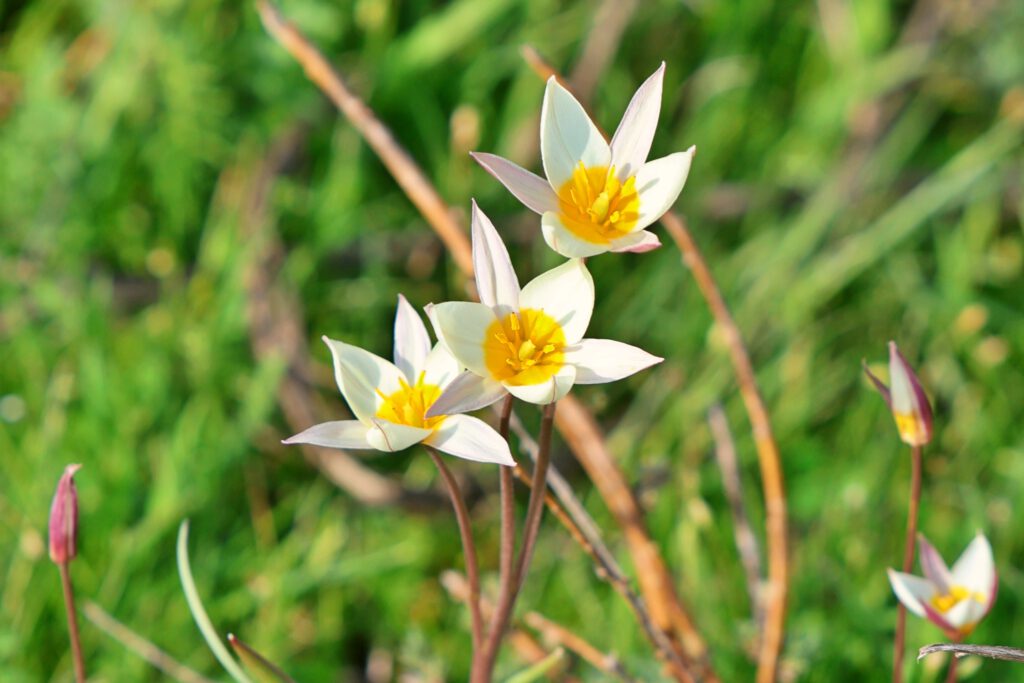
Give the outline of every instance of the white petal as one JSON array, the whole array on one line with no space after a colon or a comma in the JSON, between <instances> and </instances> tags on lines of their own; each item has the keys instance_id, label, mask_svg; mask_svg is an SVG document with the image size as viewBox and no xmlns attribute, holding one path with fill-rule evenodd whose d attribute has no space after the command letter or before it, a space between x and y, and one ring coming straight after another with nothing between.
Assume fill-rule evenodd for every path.
<instances>
[{"instance_id":1,"label":"white petal","mask_svg":"<svg viewBox=\"0 0 1024 683\"><path fill-rule=\"evenodd\" d=\"M610 382L626 377L665 360L648 353L640 348L616 341L603 339L584 339L575 345L567 348L565 358L566 362L576 366L576 375L575 382L581 384L594 384Z\"/></svg>"},{"instance_id":2,"label":"white petal","mask_svg":"<svg viewBox=\"0 0 1024 683\"><path fill-rule=\"evenodd\" d=\"M546 243L557 253L568 258L583 258L608 252L610 245L590 242L579 237L566 228L556 212L545 212L542 217L542 232Z\"/></svg>"},{"instance_id":3,"label":"white petal","mask_svg":"<svg viewBox=\"0 0 1024 683\"><path fill-rule=\"evenodd\" d=\"M612 164L616 169L617 176L624 181L630 176L635 174L644 163L649 152L659 117L662 97L662 88L665 65L663 61L660 66L637 90L625 112L611 141Z\"/></svg>"},{"instance_id":4,"label":"white petal","mask_svg":"<svg viewBox=\"0 0 1024 683\"><path fill-rule=\"evenodd\" d=\"M656 249L661 246L660 240L656 234L645 230L640 230L628 234L620 238L613 240L610 245L610 251L615 252L623 252L642 253Z\"/></svg>"},{"instance_id":5,"label":"white petal","mask_svg":"<svg viewBox=\"0 0 1024 683\"><path fill-rule=\"evenodd\" d=\"M996 574L991 546L985 536L979 533L956 561L951 569L953 582L975 592L979 592L986 596L991 594L995 580Z\"/></svg>"},{"instance_id":6,"label":"white petal","mask_svg":"<svg viewBox=\"0 0 1024 683\"><path fill-rule=\"evenodd\" d=\"M462 370L461 366L444 343L438 341L425 360L421 368L424 373L424 381L428 384L432 384L443 388L453 380Z\"/></svg>"},{"instance_id":7,"label":"white petal","mask_svg":"<svg viewBox=\"0 0 1024 683\"><path fill-rule=\"evenodd\" d=\"M558 190L571 176L581 161L585 167L608 167L611 156L610 147L578 101L551 76L547 83L542 106L540 132L542 161L547 179L553 189Z\"/></svg>"},{"instance_id":8,"label":"white petal","mask_svg":"<svg viewBox=\"0 0 1024 683\"><path fill-rule=\"evenodd\" d=\"M909 611L922 618L926 617L924 606L936 593L934 585L925 579L909 574L889 569L888 574L890 582L894 592L899 600Z\"/></svg>"},{"instance_id":9,"label":"white petal","mask_svg":"<svg viewBox=\"0 0 1024 683\"><path fill-rule=\"evenodd\" d=\"M557 372L555 376L543 382L532 385L514 385L506 384L505 388L518 399L526 402L543 405L555 402L565 396L572 387L575 379L576 371L574 366L566 364Z\"/></svg>"},{"instance_id":10,"label":"white petal","mask_svg":"<svg viewBox=\"0 0 1024 683\"><path fill-rule=\"evenodd\" d=\"M375 415L381 400L377 392L388 395L401 388L400 379L405 378L397 367L388 361L362 349L324 336L323 339L330 349L333 357L336 383L357 419L368 423Z\"/></svg>"},{"instance_id":11,"label":"white petal","mask_svg":"<svg viewBox=\"0 0 1024 683\"><path fill-rule=\"evenodd\" d=\"M558 211L558 201L557 196L547 181L510 161L496 155L471 151L470 155L488 172L501 183L518 199L528 208L537 213L542 214L547 211Z\"/></svg>"},{"instance_id":12,"label":"white petal","mask_svg":"<svg viewBox=\"0 0 1024 683\"><path fill-rule=\"evenodd\" d=\"M985 616L987 609L987 605L972 598L967 598L959 602L942 615L946 622L956 629L960 630L966 627L972 627Z\"/></svg>"},{"instance_id":13,"label":"white petal","mask_svg":"<svg viewBox=\"0 0 1024 683\"><path fill-rule=\"evenodd\" d=\"M485 365L483 344L488 327L496 320L493 310L484 304L469 302L447 302L432 306L431 315L437 336L448 348L460 364L477 374L486 377L491 376Z\"/></svg>"},{"instance_id":14,"label":"white petal","mask_svg":"<svg viewBox=\"0 0 1024 683\"><path fill-rule=\"evenodd\" d=\"M946 564L938 552L923 535L919 534L918 541L919 545L920 563L926 578L936 586L937 591L947 594L954 583L953 578Z\"/></svg>"},{"instance_id":15,"label":"white petal","mask_svg":"<svg viewBox=\"0 0 1024 683\"><path fill-rule=\"evenodd\" d=\"M566 344L574 344L582 338L589 324L594 304L594 286L592 277L581 260L574 259L540 275L523 288L520 298L520 309L540 309L550 316L562 327Z\"/></svg>"},{"instance_id":16,"label":"white petal","mask_svg":"<svg viewBox=\"0 0 1024 683\"><path fill-rule=\"evenodd\" d=\"M515 465L507 443L494 429L480 419L466 415L451 415L444 420L439 427L424 443L437 449L467 460L511 466Z\"/></svg>"},{"instance_id":17,"label":"white petal","mask_svg":"<svg viewBox=\"0 0 1024 683\"><path fill-rule=\"evenodd\" d=\"M414 383L431 347L429 336L425 327L420 317L403 295L399 294L394 327L394 356L395 364L405 376L410 383Z\"/></svg>"},{"instance_id":18,"label":"white petal","mask_svg":"<svg viewBox=\"0 0 1024 683\"><path fill-rule=\"evenodd\" d=\"M367 440L372 447L385 452L397 452L422 441L432 434L432 430L397 424L381 419L374 419L367 433Z\"/></svg>"},{"instance_id":19,"label":"white petal","mask_svg":"<svg viewBox=\"0 0 1024 683\"><path fill-rule=\"evenodd\" d=\"M332 421L315 425L283 441L284 444L308 444L325 447L347 449L365 449L372 448L367 439L368 426L357 420L348 420L346 421Z\"/></svg>"},{"instance_id":20,"label":"white petal","mask_svg":"<svg viewBox=\"0 0 1024 683\"><path fill-rule=\"evenodd\" d=\"M675 202L686 181L695 151L695 146L684 152L676 153L647 163L637 172L635 185L639 195L639 217L635 229L646 228L667 212Z\"/></svg>"},{"instance_id":21,"label":"white petal","mask_svg":"<svg viewBox=\"0 0 1024 683\"><path fill-rule=\"evenodd\" d=\"M517 309L520 289L517 277L510 260L509 254L490 219L479 208L473 199L471 224L472 242L472 253L476 284L481 303L496 309L501 316Z\"/></svg>"},{"instance_id":22,"label":"white petal","mask_svg":"<svg viewBox=\"0 0 1024 683\"><path fill-rule=\"evenodd\" d=\"M484 378L470 371L466 371L459 375L447 385L442 393L426 412L426 417L433 417L468 412L482 408L492 404L506 395L507 391L502 384L494 380Z\"/></svg>"}]
</instances>

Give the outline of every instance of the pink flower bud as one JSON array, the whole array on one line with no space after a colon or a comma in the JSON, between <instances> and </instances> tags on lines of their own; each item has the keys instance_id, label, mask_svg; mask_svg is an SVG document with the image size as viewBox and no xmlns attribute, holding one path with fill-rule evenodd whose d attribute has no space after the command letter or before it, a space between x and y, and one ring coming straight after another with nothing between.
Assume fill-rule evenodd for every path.
<instances>
[{"instance_id":1,"label":"pink flower bud","mask_svg":"<svg viewBox=\"0 0 1024 683\"><path fill-rule=\"evenodd\" d=\"M864 366L868 378L885 399L891 410L901 439L906 443L913 446L923 446L931 441L933 429L933 418L930 404L914 371L900 352L894 342L889 342L890 355L889 367L890 383L888 387Z\"/></svg>"},{"instance_id":2,"label":"pink flower bud","mask_svg":"<svg viewBox=\"0 0 1024 683\"><path fill-rule=\"evenodd\" d=\"M80 469L81 464L71 464L66 467L59 481L52 503L49 521L49 553L51 560L58 564L67 564L77 555L78 509L77 494L73 479L74 474Z\"/></svg>"}]
</instances>

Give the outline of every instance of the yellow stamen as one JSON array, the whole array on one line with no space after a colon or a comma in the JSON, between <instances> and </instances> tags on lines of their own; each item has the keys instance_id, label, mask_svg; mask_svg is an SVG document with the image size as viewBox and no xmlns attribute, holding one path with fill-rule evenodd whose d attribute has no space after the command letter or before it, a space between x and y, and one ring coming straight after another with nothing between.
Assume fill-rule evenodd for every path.
<instances>
[{"instance_id":1,"label":"yellow stamen","mask_svg":"<svg viewBox=\"0 0 1024 683\"><path fill-rule=\"evenodd\" d=\"M393 423L427 429L437 429L447 416L440 416L428 418L423 417L425 413L441 394L441 388L437 385L425 383L425 373L420 372L415 385L408 384L403 377L400 381L400 388L389 395L385 395L377 388L376 392L383 400L375 416Z\"/></svg>"},{"instance_id":2,"label":"yellow stamen","mask_svg":"<svg viewBox=\"0 0 1024 683\"><path fill-rule=\"evenodd\" d=\"M928 440L926 427L918 414L914 413L902 413L894 412L893 414L901 439L906 443L912 445L922 445L926 444Z\"/></svg>"},{"instance_id":3,"label":"yellow stamen","mask_svg":"<svg viewBox=\"0 0 1024 683\"><path fill-rule=\"evenodd\" d=\"M941 594L933 596L930 600L931 604L936 610L942 614L946 613L963 600L968 599L973 599L979 603L984 604L987 598L982 592L972 592L968 589L962 586L955 585L950 587L948 594Z\"/></svg>"},{"instance_id":4,"label":"yellow stamen","mask_svg":"<svg viewBox=\"0 0 1024 683\"><path fill-rule=\"evenodd\" d=\"M546 381L560 370L564 363L565 334L560 325L542 310L524 309L516 313L511 313L491 324L486 333L483 345L485 364L495 379L514 385L531 385Z\"/></svg>"},{"instance_id":5,"label":"yellow stamen","mask_svg":"<svg viewBox=\"0 0 1024 683\"><path fill-rule=\"evenodd\" d=\"M585 167L581 161L570 179L566 181L558 193L561 219L566 228L582 239L593 243L606 244L631 232L639 217L639 197L635 187L635 177L631 176L624 182L620 182L616 175L614 167Z\"/></svg>"}]
</instances>

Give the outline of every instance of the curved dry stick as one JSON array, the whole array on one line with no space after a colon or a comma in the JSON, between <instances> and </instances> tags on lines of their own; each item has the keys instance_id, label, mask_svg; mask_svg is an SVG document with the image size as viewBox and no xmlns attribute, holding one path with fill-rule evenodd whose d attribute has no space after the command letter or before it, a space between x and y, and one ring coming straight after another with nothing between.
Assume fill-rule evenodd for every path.
<instances>
[{"instance_id":1,"label":"curved dry stick","mask_svg":"<svg viewBox=\"0 0 1024 683\"><path fill-rule=\"evenodd\" d=\"M745 408L750 420L759 461L766 512L766 530L769 566L768 580L764 591L765 617L756 679L757 683L769 683L775 680L784 634L788 588L788 529L784 483L779 452L773 434L767 409L759 389L751 360L740 331L699 248L681 216L670 211L660 220L681 253L683 264L689 268L719 328L730 355ZM528 64L544 80L554 75L566 88L563 77L531 47L524 46L522 53Z\"/></svg>"},{"instance_id":2,"label":"curved dry stick","mask_svg":"<svg viewBox=\"0 0 1024 683\"><path fill-rule=\"evenodd\" d=\"M970 645L951 643L926 645L919 649L918 661L928 655L940 652L950 652L957 658L973 655L998 660L1024 663L1024 650L1007 646L977 645Z\"/></svg>"}]
</instances>

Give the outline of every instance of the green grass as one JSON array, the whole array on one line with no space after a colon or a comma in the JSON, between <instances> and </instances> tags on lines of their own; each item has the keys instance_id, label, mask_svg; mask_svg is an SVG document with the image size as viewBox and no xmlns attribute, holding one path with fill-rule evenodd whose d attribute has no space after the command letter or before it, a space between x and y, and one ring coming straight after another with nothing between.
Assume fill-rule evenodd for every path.
<instances>
[{"instance_id":1,"label":"green grass","mask_svg":"<svg viewBox=\"0 0 1024 683\"><path fill-rule=\"evenodd\" d=\"M244 271L255 249L239 236L243 183L278 137L298 124L306 133L298 155L273 186L269 215L288 247L280 278L301 296L311 358L324 367L329 355L316 338L325 333L388 355L395 295L401 291L416 305L461 296L455 267L383 167L262 28L251 5L232 2L49 0L0 7L0 663L5 682L71 680L58 578L44 551L48 501L65 462L81 461L82 542L73 573L78 591L191 666L224 680L188 613L174 564L175 532L190 517L192 568L210 616L304 681L359 680L370 650L392 652L400 669L452 681L466 678L468 618L437 583L442 569L462 565L452 517L364 508L275 442L288 432L276 396L281 360L253 357L246 324ZM791 510L793 585L785 667L802 681L879 681L888 675L895 606L883 569L900 561L909 461L881 401L861 380L859 361L884 362L886 341L897 339L934 397L938 436L926 453L922 528L946 556L957 555L979 527L992 539L1002 582L998 603L971 640L1024 645L1018 602L1023 592L1024 376L1023 83L1024 5L1010 2L979 10L955 3L929 47L899 43L909 6L885 2L772 4L741 2L642 2L592 103L599 122L612 129L635 87L664 59L669 65L655 155L699 146L690 180L679 201L746 335L782 450ZM649 521L708 640L723 680L748 680L753 669L743 650L753 627L704 414L713 402L724 402L738 439L748 501L761 528L756 461L731 369L699 294L672 246L650 254L592 259L599 297L590 334L636 343L668 360L657 369L617 384L575 390L604 421L613 449L650 510ZM506 236L523 279L556 262L539 238L538 221L470 161L450 132L453 113L479 121L478 148L536 166L536 121L543 85L520 61L519 45L530 42L562 70L572 69L595 10L586 2L416 2L287 0L282 7L329 55L461 213L475 196ZM565 623L648 679L658 670L626 607L551 523L543 531L523 603ZM83 642L95 680L162 680L133 654L86 623ZM434 481L428 460L414 452L367 460L414 488ZM559 444L556 457L624 559L622 540L599 499ZM488 499L475 510L488 582L496 559L495 504ZM913 648L941 638L932 626L912 619L907 644ZM984 663L976 680L1011 679L1011 664ZM493 471L457 462L456 469L493 489ZM937 680L934 666L910 664L911 680ZM522 667L511 654L498 665L504 676ZM584 681L604 678L580 663L574 670ZM337 393L325 388L319 398L337 406Z\"/></svg>"}]
</instances>

